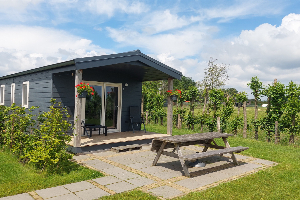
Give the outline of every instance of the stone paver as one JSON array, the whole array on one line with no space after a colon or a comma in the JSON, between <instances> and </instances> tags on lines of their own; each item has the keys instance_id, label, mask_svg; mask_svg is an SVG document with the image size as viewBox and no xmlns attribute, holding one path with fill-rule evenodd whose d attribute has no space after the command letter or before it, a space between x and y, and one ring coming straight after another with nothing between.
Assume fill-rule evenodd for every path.
<instances>
[{"instance_id":1,"label":"stone paver","mask_svg":"<svg viewBox=\"0 0 300 200\"><path fill-rule=\"evenodd\" d=\"M140 177L136 178L127 180L125 181L128 182L138 187L145 186L143 185L148 185L153 183L156 182L152 180L144 177Z\"/></svg>"},{"instance_id":2,"label":"stone paver","mask_svg":"<svg viewBox=\"0 0 300 200\"><path fill-rule=\"evenodd\" d=\"M92 184L88 182L84 181L81 182L74 183L65 185L62 186L64 187L70 191L72 192L76 192L88 189L95 188L97 187Z\"/></svg>"},{"instance_id":3,"label":"stone paver","mask_svg":"<svg viewBox=\"0 0 300 200\"><path fill-rule=\"evenodd\" d=\"M139 177L140 176L136 174L125 170L118 167L112 167L114 168L103 169L102 171L106 173L114 176L120 179L125 180Z\"/></svg>"},{"instance_id":4,"label":"stone paver","mask_svg":"<svg viewBox=\"0 0 300 200\"><path fill-rule=\"evenodd\" d=\"M169 198L174 197L178 195L182 194L182 192L176 189L169 186L163 186L159 187L149 190L149 192L157 196L159 196L165 198Z\"/></svg>"},{"instance_id":5,"label":"stone paver","mask_svg":"<svg viewBox=\"0 0 300 200\"><path fill-rule=\"evenodd\" d=\"M62 186L56 186L58 187L46 188L48 189L37 190L36 193L40 196L45 199L54 197L63 195L71 193L71 192Z\"/></svg>"},{"instance_id":6,"label":"stone paver","mask_svg":"<svg viewBox=\"0 0 300 200\"><path fill-rule=\"evenodd\" d=\"M82 162L90 166L99 170L110 168L111 168L115 167L112 165L97 159L93 159L95 160L90 160Z\"/></svg>"},{"instance_id":7,"label":"stone paver","mask_svg":"<svg viewBox=\"0 0 300 200\"><path fill-rule=\"evenodd\" d=\"M82 199L87 200L91 200L99 198L103 196L109 196L110 194L99 188L94 188L90 189L77 192L75 192L75 195L81 198Z\"/></svg>"},{"instance_id":8,"label":"stone paver","mask_svg":"<svg viewBox=\"0 0 300 200\"><path fill-rule=\"evenodd\" d=\"M63 195L51 198L48 200L81 200L83 199L79 197L72 193L64 195Z\"/></svg>"},{"instance_id":9,"label":"stone paver","mask_svg":"<svg viewBox=\"0 0 300 200\"><path fill-rule=\"evenodd\" d=\"M112 184L114 183L121 182L122 180L117 178L113 176L104 176L106 177L96 178L98 179L94 179L92 180L100 184L105 186L106 185Z\"/></svg>"},{"instance_id":10,"label":"stone paver","mask_svg":"<svg viewBox=\"0 0 300 200\"><path fill-rule=\"evenodd\" d=\"M121 182L116 183L105 186L111 190L116 191L114 192L119 193L135 189L137 186L134 185L125 181L121 181Z\"/></svg>"},{"instance_id":11,"label":"stone paver","mask_svg":"<svg viewBox=\"0 0 300 200\"><path fill-rule=\"evenodd\" d=\"M11 196L0 198L2 200L34 200L34 198L33 198L27 193L22 193L24 194L20 194L12 196Z\"/></svg>"},{"instance_id":12,"label":"stone paver","mask_svg":"<svg viewBox=\"0 0 300 200\"><path fill-rule=\"evenodd\" d=\"M146 191L154 195L164 198L172 198L179 195L183 195L183 191L177 190L181 188L185 191L203 189L203 187L208 187L212 184L233 179L263 168L272 166L277 164L271 161L260 159L256 159L246 156L235 154L240 165L234 166L230 157L232 155L216 156L201 159L200 161L206 163L206 167L196 168L188 168L193 178L184 177L183 170L178 159L169 157L162 155L156 166L151 166L156 154L150 151L150 146L144 146L142 150L138 150L130 152L117 153L109 151L104 151L78 156L74 156L74 159L109 175L107 176L94 179L95 185L87 181L83 181L45 189L35 191L38 195L44 199L59 200L78 200L76 199L87 200L96 199L114 192L119 193L135 189L141 187L143 191ZM27 193L17 195L8 197L0 198L2 200L30 200L34 199ZM201 152L203 148L196 146L183 147L183 154ZM100 157L113 161L111 164L103 161ZM140 175L138 171L144 172ZM172 152L172 149L167 150Z\"/></svg>"}]
</instances>

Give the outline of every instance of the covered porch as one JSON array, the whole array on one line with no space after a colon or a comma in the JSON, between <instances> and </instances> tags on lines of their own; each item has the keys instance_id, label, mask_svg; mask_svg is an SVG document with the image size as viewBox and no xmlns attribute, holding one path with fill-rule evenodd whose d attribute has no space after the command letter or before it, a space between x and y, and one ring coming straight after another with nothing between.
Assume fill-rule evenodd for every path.
<instances>
[{"instance_id":1,"label":"covered porch","mask_svg":"<svg viewBox=\"0 0 300 200\"><path fill-rule=\"evenodd\" d=\"M75 59L75 72L73 78L75 86L82 82L91 84L97 94L99 101L96 114L91 115L92 106L87 106L86 102L91 101L88 99L77 98L77 92L75 89L74 108L74 129L72 143L73 153L80 153L84 149L97 146L100 150L102 145L110 144L133 143L133 141L150 141L155 137L160 137L154 133L132 133L130 126L130 107L137 107L140 111L142 108L142 82L147 81L168 80L168 90L173 90L173 79L181 79L182 73L144 54L138 50L130 52L87 58ZM93 124L107 127L109 135L108 136L93 134L93 137L89 138L82 137L82 122L88 124L96 118L98 122ZM168 100L167 125L167 134L172 136L172 115L173 117L172 101L169 96Z\"/></svg>"}]
</instances>

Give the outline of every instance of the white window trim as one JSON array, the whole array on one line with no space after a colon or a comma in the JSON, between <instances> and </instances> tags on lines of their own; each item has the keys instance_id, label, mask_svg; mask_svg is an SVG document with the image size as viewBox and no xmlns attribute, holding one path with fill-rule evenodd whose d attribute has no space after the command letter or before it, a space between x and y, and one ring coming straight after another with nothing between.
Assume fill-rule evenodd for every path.
<instances>
[{"instance_id":1,"label":"white window trim","mask_svg":"<svg viewBox=\"0 0 300 200\"><path fill-rule=\"evenodd\" d=\"M28 108L29 100L29 81L25 81L27 82L23 82L22 87L22 107ZM25 84L27 88L27 101L26 99L27 104L24 104L24 99L25 101L24 96L24 88L23 90L24 86Z\"/></svg>"},{"instance_id":2,"label":"white window trim","mask_svg":"<svg viewBox=\"0 0 300 200\"><path fill-rule=\"evenodd\" d=\"M5 101L5 85L1 85L0 88L1 86L0 95L0 105L4 105Z\"/></svg>"},{"instance_id":3,"label":"white window trim","mask_svg":"<svg viewBox=\"0 0 300 200\"><path fill-rule=\"evenodd\" d=\"M15 104L15 83L12 83L11 86L11 106L14 102Z\"/></svg>"}]
</instances>

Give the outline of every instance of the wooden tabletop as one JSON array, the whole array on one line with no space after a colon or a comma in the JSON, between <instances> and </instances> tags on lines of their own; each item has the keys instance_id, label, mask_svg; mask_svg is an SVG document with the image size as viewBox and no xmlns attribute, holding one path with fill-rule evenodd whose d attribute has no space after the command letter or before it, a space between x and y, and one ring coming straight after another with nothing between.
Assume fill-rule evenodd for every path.
<instances>
[{"instance_id":1,"label":"wooden tabletop","mask_svg":"<svg viewBox=\"0 0 300 200\"><path fill-rule=\"evenodd\" d=\"M231 134L214 132L208 132L204 133L200 133L181 135L172 136L168 136L156 138L154 139L157 140L173 143L179 143L196 141L212 139L217 138L226 138L230 136L234 136Z\"/></svg>"}]
</instances>

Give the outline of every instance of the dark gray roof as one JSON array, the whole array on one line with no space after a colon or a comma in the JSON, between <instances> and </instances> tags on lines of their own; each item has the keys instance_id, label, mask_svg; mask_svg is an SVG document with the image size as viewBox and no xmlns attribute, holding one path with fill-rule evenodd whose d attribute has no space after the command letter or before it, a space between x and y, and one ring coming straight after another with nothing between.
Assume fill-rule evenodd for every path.
<instances>
[{"instance_id":1,"label":"dark gray roof","mask_svg":"<svg viewBox=\"0 0 300 200\"><path fill-rule=\"evenodd\" d=\"M94 68L98 67L103 69L118 70L125 70L129 73L135 74L135 75L140 77L141 81L164 80L170 77L172 78L181 79L182 73L152 58L140 52L139 50L122 53L90 57L78 58L68 61L55 64L37 68L13 74L1 77L0 76L0 80L3 79L39 72L47 70L54 70L66 68L73 70L78 69L87 69Z\"/></svg>"}]
</instances>

